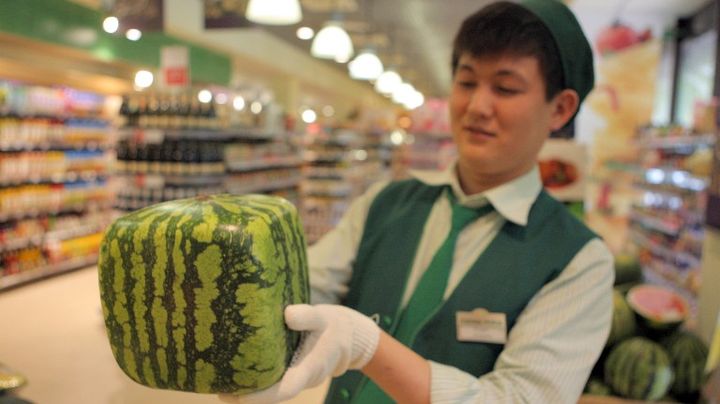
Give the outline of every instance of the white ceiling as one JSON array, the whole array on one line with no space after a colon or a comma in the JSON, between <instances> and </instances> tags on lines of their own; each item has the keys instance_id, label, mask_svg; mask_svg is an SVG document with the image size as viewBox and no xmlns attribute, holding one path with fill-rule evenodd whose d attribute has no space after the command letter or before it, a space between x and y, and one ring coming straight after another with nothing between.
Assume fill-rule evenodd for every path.
<instances>
[{"instance_id":1,"label":"white ceiling","mask_svg":"<svg viewBox=\"0 0 720 404\"><path fill-rule=\"evenodd\" d=\"M447 93L451 75L449 64L451 42L455 31L464 17L493 0L301 0L304 12L304 23L318 30L324 21L332 17L333 8L340 7L357 49L371 37L386 64L395 64L402 75L420 90L429 95L441 96ZM271 63L277 71L290 73L299 66L299 74L316 81L323 76L346 75L344 66L312 59L309 55L309 43L294 39L294 27L269 27L206 31L202 25L202 0L165 0L166 14L166 29L172 33L211 46L257 59L264 64ZM592 39L600 27L610 25L621 10L621 20L646 24L653 19L657 24L667 26L680 16L688 15L713 0L565 0L576 13L588 36ZM95 7L110 0L72 0ZM369 37L368 28L376 34Z\"/></svg>"}]
</instances>

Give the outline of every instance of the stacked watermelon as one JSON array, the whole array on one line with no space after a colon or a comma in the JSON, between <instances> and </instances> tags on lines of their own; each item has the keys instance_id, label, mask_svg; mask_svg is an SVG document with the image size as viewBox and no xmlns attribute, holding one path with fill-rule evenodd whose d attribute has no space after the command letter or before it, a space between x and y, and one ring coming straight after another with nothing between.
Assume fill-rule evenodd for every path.
<instances>
[{"instance_id":1,"label":"stacked watermelon","mask_svg":"<svg viewBox=\"0 0 720 404\"><path fill-rule=\"evenodd\" d=\"M695 335L680 328L688 313L687 305L681 297L668 289L650 285L641 284L628 288L627 297L623 295L624 288L616 288L614 292L614 306L612 327L606 346L585 389L586 394L606 395L612 394L631 399L649 401L672 398L685 402L696 402L704 380L704 368L708 353L706 345Z\"/></svg>"},{"instance_id":2,"label":"stacked watermelon","mask_svg":"<svg viewBox=\"0 0 720 404\"><path fill-rule=\"evenodd\" d=\"M305 241L295 206L280 198L258 195L237 196L219 195L167 202L136 211L118 219L109 227L102 242L98 267L101 299L107 332L114 357L124 372L135 381L149 387L205 393L234 392L251 392L267 388L282 378L301 336L285 326L283 312L286 305L309 302L309 292Z\"/></svg>"}]
</instances>

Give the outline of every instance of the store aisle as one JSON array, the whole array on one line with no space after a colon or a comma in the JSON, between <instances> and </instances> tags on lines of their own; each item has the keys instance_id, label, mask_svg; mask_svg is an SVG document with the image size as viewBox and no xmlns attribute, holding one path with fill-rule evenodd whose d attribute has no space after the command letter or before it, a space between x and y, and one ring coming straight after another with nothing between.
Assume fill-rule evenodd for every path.
<instances>
[{"instance_id":1,"label":"store aisle","mask_svg":"<svg viewBox=\"0 0 720 404\"><path fill-rule=\"evenodd\" d=\"M60 404L71 403L118 404L171 403L175 404L214 403L221 402L213 395L203 395L150 389L135 383L123 374L115 362L106 339L100 305L96 268L92 267L9 291L0 294L0 361L27 376L28 384L17 392L18 396L39 404L46 403ZM289 402L299 404L322 403L327 384L305 392Z\"/></svg>"}]
</instances>

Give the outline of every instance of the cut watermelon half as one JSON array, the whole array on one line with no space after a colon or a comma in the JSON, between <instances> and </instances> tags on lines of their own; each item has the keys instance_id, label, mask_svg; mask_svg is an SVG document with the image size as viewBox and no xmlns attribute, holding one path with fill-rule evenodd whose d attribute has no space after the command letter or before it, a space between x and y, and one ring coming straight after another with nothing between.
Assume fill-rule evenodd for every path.
<instances>
[{"instance_id":1,"label":"cut watermelon half","mask_svg":"<svg viewBox=\"0 0 720 404\"><path fill-rule=\"evenodd\" d=\"M626 299L629 305L637 315L642 325L652 330L667 331L675 329L683 323L689 314L689 306L685 299L677 293L670 289L655 285L643 284L634 287L629 290L627 294Z\"/></svg>"}]
</instances>

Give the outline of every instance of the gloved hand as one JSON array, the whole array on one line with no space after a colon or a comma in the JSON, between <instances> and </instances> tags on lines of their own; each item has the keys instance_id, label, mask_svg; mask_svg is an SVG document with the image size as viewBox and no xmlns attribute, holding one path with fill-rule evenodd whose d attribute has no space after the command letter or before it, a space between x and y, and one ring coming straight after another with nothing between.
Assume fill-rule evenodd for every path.
<instances>
[{"instance_id":1,"label":"gloved hand","mask_svg":"<svg viewBox=\"0 0 720 404\"><path fill-rule=\"evenodd\" d=\"M285 321L290 329L305 332L300 346L297 351L293 362L281 380L270 388L259 392L241 396L229 394L221 394L220 399L225 402L239 404L274 403L290 399L306 388L315 387L331 376L340 376L350 369L360 369L366 365L374 355L379 341L380 329L371 319L352 309L337 305L313 305L289 305L285 310Z\"/></svg>"}]
</instances>

